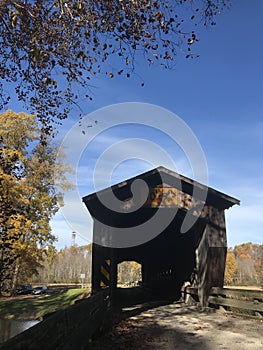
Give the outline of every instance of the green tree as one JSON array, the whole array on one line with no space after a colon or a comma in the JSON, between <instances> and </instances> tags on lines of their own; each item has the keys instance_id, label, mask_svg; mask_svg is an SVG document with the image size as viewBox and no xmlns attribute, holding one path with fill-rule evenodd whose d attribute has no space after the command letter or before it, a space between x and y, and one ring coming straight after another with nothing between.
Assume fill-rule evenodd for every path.
<instances>
[{"instance_id":1,"label":"green tree","mask_svg":"<svg viewBox=\"0 0 263 350\"><path fill-rule=\"evenodd\" d=\"M46 140L46 144L40 143L40 131L35 116L22 113L15 113L9 111L0 115L0 181L1 185L0 192L0 226L1 230L0 245L0 292L14 289L19 279L27 277L37 272L37 267L40 265L43 253L48 245L54 242L55 238L51 233L49 221L59 208L58 204L63 197L55 183L54 172L60 167L59 177L65 166L56 160L56 149ZM65 179L63 174L60 184L66 189L68 184Z\"/></svg>"},{"instance_id":2,"label":"green tree","mask_svg":"<svg viewBox=\"0 0 263 350\"><path fill-rule=\"evenodd\" d=\"M52 129L50 122L56 118L63 119L67 117L72 105L78 103L81 91L86 94L91 84L90 80L95 75L105 72L111 79L116 75L125 74L128 78L136 69L137 58L143 58L151 65L155 62L165 67L174 66L178 54L183 52L186 58L194 57L192 50L193 45L198 41L196 30L200 24L209 25L215 25L215 17L223 11L229 4L231 0L180 0L176 1L158 0L77 0L39 0L35 1L1 0L0 5L0 78L2 82L0 86L2 107L10 100L10 96L3 88L3 82L10 82L15 84L15 91L19 100L26 102L30 105L31 111L36 113L42 123L42 128L45 133L50 133Z\"/></svg>"}]
</instances>

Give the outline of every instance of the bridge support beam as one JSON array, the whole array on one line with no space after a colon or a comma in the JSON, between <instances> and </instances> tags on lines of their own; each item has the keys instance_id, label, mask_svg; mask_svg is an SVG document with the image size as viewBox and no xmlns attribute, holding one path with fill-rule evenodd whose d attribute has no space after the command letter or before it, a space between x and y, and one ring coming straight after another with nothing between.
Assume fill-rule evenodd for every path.
<instances>
[{"instance_id":1,"label":"bridge support beam","mask_svg":"<svg viewBox=\"0 0 263 350\"><path fill-rule=\"evenodd\" d=\"M93 243L92 250L92 295L104 288L109 287L112 289L116 287L117 281L117 268L110 250Z\"/></svg>"},{"instance_id":2,"label":"bridge support beam","mask_svg":"<svg viewBox=\"0 0 263 350\"><path fill-rule=\"evenodd\" d=\"M207 218L207 223L202 238L196 251L196 278L198 290L199 301L202 308L208 306L208 300L212 287L217 287L222 288L224 281L224 275L226 258L227 248L226 231L224 210L219 211L209 207L209 212Z\"/></svg>"}]
</instances>

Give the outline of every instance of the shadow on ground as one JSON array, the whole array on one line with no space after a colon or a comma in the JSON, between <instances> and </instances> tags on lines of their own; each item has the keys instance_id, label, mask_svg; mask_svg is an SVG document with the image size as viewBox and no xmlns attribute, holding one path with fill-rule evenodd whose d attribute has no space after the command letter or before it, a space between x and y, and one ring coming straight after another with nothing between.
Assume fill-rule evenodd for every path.
<instances>
[{"instance_id":1,"label":"shadow on ground","mask_svg":"<svg viewBox=\"0 0 263 350\"><path fill-rule=\"evenodd\" d=\"M175 323L178 322L178 317L171 317L172 313L169 308L169 304L174 302L170 299L162 299L139 288L127 288L123 289L117 289L115 296L115 306L112 320L113 324L112 329L105 333L97 336L91 345L91 349L96 350L106 349L109 350L151 350L198 349L209 350L210 348L205 338L197 334L190 331L183 331L181 327L177 327ZM180 315L186 315L194 312L182 307L178 302L178 311L180 308ZM165 319L167 321L170 316L171 323L162 324L158 321ZM165 305L165 310L158 308Z\"/></svg>"}]
</instances>

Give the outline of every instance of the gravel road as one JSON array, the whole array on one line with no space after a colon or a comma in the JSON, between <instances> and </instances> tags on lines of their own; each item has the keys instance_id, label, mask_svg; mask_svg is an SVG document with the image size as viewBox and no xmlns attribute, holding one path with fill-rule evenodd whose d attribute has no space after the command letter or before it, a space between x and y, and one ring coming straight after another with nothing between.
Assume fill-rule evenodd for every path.
<instances>
[{"instance_id":1,"label":"gravel road","mask_svg":"<svg viewBox=\"0 0 263 350\"><path fill-rule=\"evenodd\" d=\"M197 310L195 306L188 306L178 303L169 304L153 308L142 306L132 307L123 309L126 318L117 323L110 332L94 341L92 348L96 350L170 350L179 349L186 350L190 349L211 350L223 349L236 350L263 350L263 320L241 318L241 317L226 315L211 311L201 312Z\"/></svg>"}]
</instances>

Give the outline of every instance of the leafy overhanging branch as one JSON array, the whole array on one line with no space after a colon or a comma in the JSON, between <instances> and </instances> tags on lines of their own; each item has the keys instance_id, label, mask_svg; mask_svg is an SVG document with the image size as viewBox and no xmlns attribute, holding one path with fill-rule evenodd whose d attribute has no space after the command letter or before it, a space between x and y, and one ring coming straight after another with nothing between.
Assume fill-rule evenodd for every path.
<instances>
[{"instance_id":1,"label":"leafy overhanging branch","mask_svg":"<svg viewBox=\"0 0 263 350\"><path fill-rule=\"evenodd\" d=\"M102 73L106 74L111 78L117 75L125 75L129 78L136 69L136 56L143 57L150 65L157 63L167 68L174 66L178 53L183 51L186 58L194 57L192 46L198 41L197 34L191 29L202 23L206 25L214 25L216 16L229 5L229 0L89 0L18 1L12 0L2 0L0 4L0 78L1 100L0 107L3 108L10 100L10 96L3 91L3 83L8 82L15 84L15 89L18 99L30 107L30 112L36 113L43 126L43 132L47 134L52 132L51 122L61 121L68 116L71 106L78 103L80 97L76 90L76 86L86 91L93 76ZM117 67L108 69L112 60Z\"/></svg>"}]
</instances>

